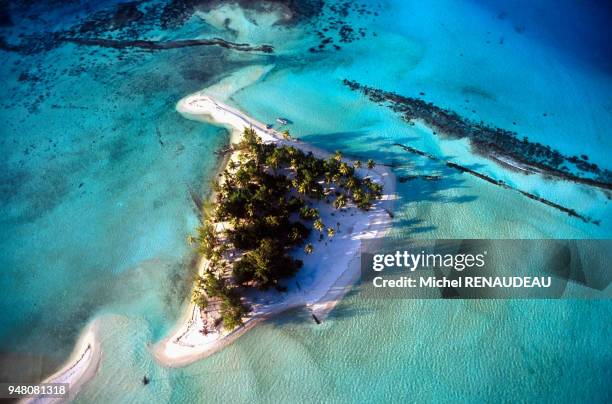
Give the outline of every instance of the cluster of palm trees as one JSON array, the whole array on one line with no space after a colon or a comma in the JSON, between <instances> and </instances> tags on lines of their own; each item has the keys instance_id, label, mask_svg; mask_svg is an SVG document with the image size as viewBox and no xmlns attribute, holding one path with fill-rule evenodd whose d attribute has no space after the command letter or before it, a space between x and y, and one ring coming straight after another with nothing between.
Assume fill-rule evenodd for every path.
<instances>
[{"instance_id":1,"label":"cluster of palm trees","mask_svg":"<svg viewBox=\"0 0 612 404\"><path fill-rule=\"evenodd\" d=\"M224 327L231 329L241 323L241 318L246 311L237 294L238 288L256 287L262 289L274 287L282 291L281 280L294 275L302 265L302 261L291 258L289 251L304 242L308 237L312 228L331 239L337 232L333 227L326 227L313 203L324 199L330 202L333 197L333 208L345 210L351 203L362 209L369 209L374 201L382 196L382 187L366 176L361 179L355 172L363 167L359 160L350 165L344 161L341 153L337 152L328 159L319 159L294 147L264 144L252 129L245 129L242 140L235 148L238 152L238 159L230 161L222 175L223 181L215 186L215 205L209 209L195 239L201 254L207 259L209 264L205 276L198 281L194 292L193 301L204 309L208 303L207 298L215 297L222 300L221 309ZM241 258L232 260L232 264L223 256L231 248ZM307 243L303 249L308 255L314 251L313 244ZM216 223L230 223L220 234ZM376 166L371 159L367 163L368 171Z\"/></svg>"},{"instance_id":2,"label":"cluster of palm trees","mask_svg":"<svg viewBox=\"0 0 612 404\"><path fill-rule=\"evenodd\" d=\"M248 309L242 302L236 287L230 286L224 277L219 276L211 271L207 271L203 276L198 276L195 282L194 288L192 296L192 301L202 309L206 309L209 304L209 299L216 299L219 303L219 310L224 327L228 330L231 330L242 324L242 317L247 314Z\"/></svg>"}]
</instances>

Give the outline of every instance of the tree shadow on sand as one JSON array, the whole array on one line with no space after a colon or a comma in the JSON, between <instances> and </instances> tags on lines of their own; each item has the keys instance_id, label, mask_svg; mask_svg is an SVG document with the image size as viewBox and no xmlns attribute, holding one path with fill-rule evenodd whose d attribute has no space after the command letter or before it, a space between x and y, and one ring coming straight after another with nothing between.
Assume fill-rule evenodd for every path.
<instances>
[{"instance_id":1,"label":"tree shadow on sand","mask_svg":"<svg viewBox=\"0 0 612 404\"><path fill-rule=\"evenodd\" d=\"M397 198L395 206L395 212L405 212L408 208L425 202L429 203L462 204L477 201L477 196L469 194L465 175L445 164L412 154L396 145L398 138L375 134L367 130L306 135L303 140L322 148L329 148L331 143L335 149L342 151L348 158L364 161L368 159L372 159L391 168L397 177L396 190ZM420 217L410 218L397 217L393 226L405 226L409 228L409 233L426 233L436 228L435 223L424 223ZM401 143L406 144L420 139L415 136L401 136ZM476 171L483 166L475 164L466 167ZM454 156L441 156L440 160L452 160ZM458 192L448 192L452 190L460 190L461 195L457 195Z\"/></svg>"},{"instance_id":2,"label":"tree shadow on sand","mask_svg":"<svg viewBox=\"0 0 612 404\"><path fill-rule=\"evenodd\" d=\"M446 165L408 152L394 145L398 139L381 136L366 130L308 135L302 138L303 141L331 152L339 150L349 159L365 161L371 159L392 169L397 178L396 191L395 216L393 220L393 228L402 228L402 237L417 235L424 237L437 229L436 224L427 222L422 216L422 209L417 211L414 207L422 207L427 210L433 203L456 204L470 203L477 200L477 196L468 194L470 186L466 182L465 175ZM317 320L323 324L330 319L339 320L368 314L375 310L364 307L357 308L353 305L344 304L340 301L326 318L314 318L312 311L305 307L292 309L270 320L270 324L281 327L287 325L310 324L317 326ZM342 299L349 298L359 293L360 289L358 281ZM406 143L419 139L403 137L401 141ZM474 165L469 167L475 171L480 166ZM442 159L452 159L454 156L446 156ZM448 192L453 190L459 190L459 192Z\"/></svg>"},{"instance_id":3,"label":"tree shadow on sand","mask_svg":"<svg viewBox=\"0 0 612 404\"><path fill-rule=\"evenodd\" d=\"M319 316L315 319L311 310L305 306L291 309L286 311L281 314L270 319L269 323L275 327L283 327L289 325L299 325L311 323L314 326L324 325L326 321L332 319L337 320L341 320L353 317L370 314L375 312L375 310L367 307L362 306L358 308L353 305L345 304L342 300L335 305L331 312L324 318ZM359 293L359 283L357 283L344 295L343 300L348 299ZM318 303L332 303L324 299Z\"/></svg>"}]
</instances>

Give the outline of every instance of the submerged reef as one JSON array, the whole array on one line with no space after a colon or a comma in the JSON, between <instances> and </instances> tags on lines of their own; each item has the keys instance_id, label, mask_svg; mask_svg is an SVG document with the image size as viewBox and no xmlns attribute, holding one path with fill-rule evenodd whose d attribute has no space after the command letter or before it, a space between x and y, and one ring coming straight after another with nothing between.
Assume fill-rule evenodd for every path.
<instances>
[{"instance_id":1,"label":"submerged reef","mask_svg":"<svg viewBox=\"0 0 612 404\"><path fill-rule=\"evenodd\" d=\"M3 9L0 15L0 50L27 55L50 51L67 42L118 49L133 48L160 50L197 46L219 46L233 50L272 53L274 49L269 45L252 46L248 44L239 44L219 38L158 41L159 30L174 30L181 27L196 11L210 9L223 3L219 1L175 1L171 0L162 6L153 2L125 2L98 10L87 12L61 30L52 25L48 25L34 33L30 32L27 25L19 26L12 30L12 35L1 28L12 26L12 15L18 15L21 21L42 19L34 3L14 5ZM299 16L312 14L304 6L292 1L264 2L271 7L278 3L286 11L282 14L290 21ZM251 1L237 1L242 5L253 8L264 3ZM50 10L61 5L50 4L45 9ZM154 38L150 37L153 32Z\"/></svg>"},{"instance_id":2,"label":"submerged reef","mask_svg":"<svg viewBox=\"0 0 612 404\"><path fill-rule=\"evenodd\" d=\"M372 20L378 16L381 8L381 4L371 5L347 1L327 5L319 18L312 23L315 25L314 31L319 40L319 44L315 47L309 48L309 52L313 53L322 52L329 48L333 48L337 51L341 50L341 46L347 44L360 40L365 39L368 34L368 23L360 27L356 27L348 23L347 20L360 21L367 18ZM376 37L376 32L371 34Z\"/></svg>"},{"instance_id":3,"label":"submerged reef","mask_svg":"<svg viewBox=\"0 0 612 404\"><path fill-rule=\"evenodd\" d=\"M536 195L516 188L509 185L503 181L491 177L459 164L449 161L441 159L431 154L403 144L395 143L393 145L401 148L410 153L421 156L440 163L461 173L465 173L474 176L491 184L502 188L518 192L524 196L568 214L570 217L574 217L579 219L586 223L590 223L600 226L600 220L594 220L579 213L574 209L566 207ZM440 176L409 176L400 178L398 182L406 182L418 178L422 178L426 180L433 181L439 180Z\"/></svg>"},{"instance_id":4,"label":"submerged reef","mask_svg":"<svg viewBox=\"0 0 612 404\"><path fill-rule=\"evenodd\" d=\"M355 81L345 79L343 83L352 90L361 92L372 101L385 106L398 113L408 122L421 121L434 130L435 133L451 139L467 138L474 152L494 161L503 166L526 174L538 173L548 177L566 180L600 188L606 190L612 190L612 172L590 162L587 155L567 156L547 145L529 141L526 137L520 138L516 132L488 125L482 122L476 122L463 117L451 110L442 108L418 98L409 97L363 85Z\"/></svg>"},{"instance_id":5,"label":"submerged reef","mask_svg":"<svg viewBox=\"0 0 612 404\"><path fill-rule=\"evenodd\" d=\"M220 38L215 38L208 40L194 40L162 41L134 40L91 39L85 38L64 38L60 40L81 45L89 45L119 49L130 48L139 48L153 51L156 50L162 50L200 46L210 46L214 45L223 47L229 49L241 51L258 51L266 53L273 53L273 47L269 45L254 46L244 43L236 43L227 41Z\"/></svg>"}]
</instances>

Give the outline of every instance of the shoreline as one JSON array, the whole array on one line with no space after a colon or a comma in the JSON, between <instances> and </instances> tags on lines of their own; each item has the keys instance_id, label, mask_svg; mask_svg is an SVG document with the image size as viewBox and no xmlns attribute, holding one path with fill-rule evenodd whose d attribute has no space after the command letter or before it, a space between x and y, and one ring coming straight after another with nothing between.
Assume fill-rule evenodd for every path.
<instances>
[{"instance_id":1,"label":"shoreline","mask_svg":"<svg viewBox=\"0 0 612 404\"><path fill-rule=\"evenodd\" d=\"M325 271L310 271L307 275L304 267L292 280L302 282L308 292L293 290L282 299L271 304L262 301L252 305L252 311L241 326L229 333L208 335L203 342L198 328L201 319L194 303L189 303L176 325L166 338L150 347L151 354L160 364L170 367L182 367L209 356L235 341L240 336L261 322L288 310L303 306L322 321L359 278L359 255L360 239L364 237L382 236L390 228L391 220L389 214L393 209L396 181L395 176L387 166L377 165L373 170L359 169L360 174L365 173L384 184L383 198L375 203L371 210L344 217L347 227L351 229L348 235L342 231L337 234L330 246L348 253L340 259L334 255L320 258L325 249L318 245L317 250L312 256L302 258L321 263ZM230 135L229 144L240 142L244 126L252 126L263 141L296 147L305 152L311 151L316 157L325 158L333 154L295 139L283 139L281 134L274 130L266 130L266 125L249 117L238 110L219 101L228 99L230 95L260 79L273 69L274 65L249 66L200 91L187 96L177 103L177 110L183 117L228 128ZM82 332L70 356L61 368L44 379L41 383L69 383L69 394L67 398L28 397L20 401L24 403L59 403L73 400L81 388L96 375L101 360L102 350L98 336L100 331L99 319L94 319ZM205 105L186 107L185 102L205 99ZM197 262L198 273L203 273L206 262L202 257ZM231 152L221 161L221 169L231 158ZM324 266L330 257L334 257L332 265ZM329 211L321 216L329 220ZM316 262L310 262L310 267L316 266ZM306 275L313 279L302 279ZM206 94L213 94L215 99Z\"/></svg>"},{"instance_id":2,"label":"shoreline","mask_svg":"<svg viewBox=\"0 0 612 404\"><path fill-rule=\"evenodd\" d=\"M371 210L338 217L331 211L322 213L324 221L337 220L349 232L336 237L330 245L317 245L317 251L308 257L303 257L308 262L293 280L297 286L280 297L274 296L261 303L256 300L248 317L242 326L228 333L210 333L205 336L199 332L203 325L197 305L190 303L179 323L170 335L151 348L152 353L158 362L169 367L185 366L219 351L261 321L293 308L304 307L321 319L325 318L356 281L359 275L359 261L360 239L383 236L391 227L391 218L389 214L393 207L395 192L395 176L388 167L378 165L370 170L363 168L357 170L361 176L369 175L375 181L383 184L383 198L375 203ZM306 153L311 152L317 158L327 158L333 154L295 139L284 139L280 133L234 108L200 91L184 98L178 102L176 108L184 117L226 127L230 130L230 143L237 143L245 127L252 127L263 142L296 147ZM202 274L206 266L206 260L202 257L198 263L198 274ZM306 285L303 289L298 285L298 280ZM337 250L343 251L343 255L338 257Z\"/></svg>"},{"instance_id":3,"label":"shoreline","mask_svg":"<svg viewBox=\"0 0 612 404\"><path fill-rule=\"evenodd\" d=\"M70 357L66 362L64 366L50 376L44 379L41 383L64 383L69 384L68 389L68 394L66 398L50 398L37 396L33 397L29 397L19 401L21 403L26 403L30 404L35 403L57 403L66 402L74 400L81 387L93 377L97 372L102 353L101 347L97 335L99 329L98 320L94 320L85 328L78 341Z\"/></svg>"},{"instance_id":4,"label":"shoreline","mask_svg":"<svg viewBox=\"0 0 612 404\"><path fill-rule=\"evenodd\" d=\"M69 383L69 395L66 399L56 398L28 397L19 401L23 403L58 403L73 400L81 387L96 375L101 358L102 352L98 336L100 330L99 319L94 319L82 331L72 352L60 369L44 379L40 383ZM231 74L206 89L219 97L233 93L259 80L275 67L272 65L259 65L249 66ZM190 320L190 309L182 315L178 325L180 326ZM241 134L230 130L230 144L237 141ZM222 166L230 160L224 157ZM198 117L192 118L196 120L202 120ZM200 260L198 265L202 264Z\"/></svg>"}]
</instances>

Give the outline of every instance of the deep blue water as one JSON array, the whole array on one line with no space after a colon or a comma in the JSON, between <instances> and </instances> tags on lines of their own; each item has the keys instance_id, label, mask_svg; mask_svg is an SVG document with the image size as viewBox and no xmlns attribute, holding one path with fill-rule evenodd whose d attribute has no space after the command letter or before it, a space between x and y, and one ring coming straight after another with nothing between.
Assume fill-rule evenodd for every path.
<instances>
[{"instance_id":1,"label":"deep blue water","mask_svg":"<svg viewBox=\"0 0 612 404\"><path fill-rule=\"evenodd\" d=\"M587 64L608 74L612 72L612 33L609 22L612 18L612 2L592 0L588 1L563 0L559 1L539 1L535 2L524 0L494 0L490 1L474 0L478 4L496 14L498 19L505 20L518 31L522 31L533 40L539 41L542 45L552 47L569 58Z\"/></svg>"}]
</instances>

